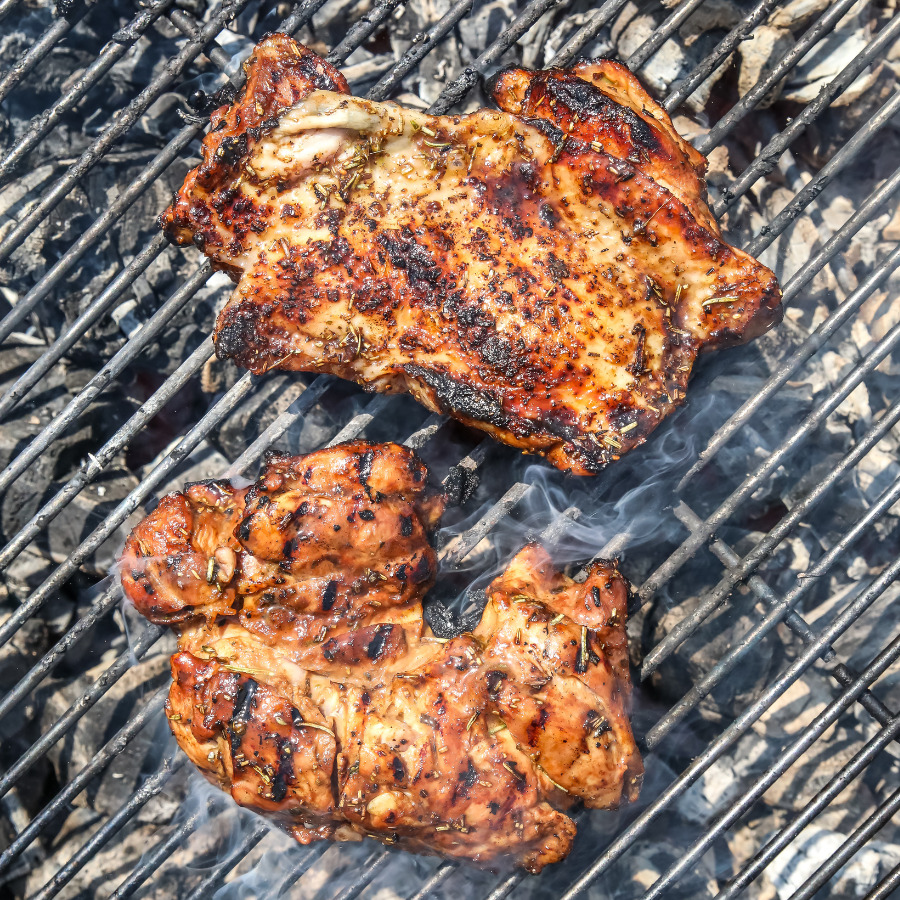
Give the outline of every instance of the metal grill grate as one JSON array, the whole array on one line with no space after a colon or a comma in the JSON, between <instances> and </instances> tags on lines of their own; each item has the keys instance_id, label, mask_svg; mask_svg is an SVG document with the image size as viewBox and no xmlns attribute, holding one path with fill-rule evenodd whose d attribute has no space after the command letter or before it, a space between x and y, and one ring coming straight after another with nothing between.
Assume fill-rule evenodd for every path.
<instances>
[{"instance_id":1,"label":"metal grill grate","mask_svg":"<svg viewBox=\"0 0 900 900\"><path fill-rule=\"evenodd\" d=\"M782 428L768 447L757 441L734 447L836 335L852 328L865 304L885 286L900 262L900 245L862 274L856 287L784 355L767 381L730 415L717 414L706 445L685 472L673 467L671 505L654 511L678 536L643 579L631 555L642 539L622 529L597 555L622 554L639 589L641 616L691 567L703 566L714 580L643 657L641 675L646 681L680 655L719 614L741 603L739 588L749 590L752 622L707 670L695 675L681 698L641 730L648 773L677 757L668 747L682 740L700 705L770 640L794 640L795 653L670 779L650 779L640 807L618 813L596 843L557 868L547 895L573 897L598 883L713 765L734 753L740 739L797 683L819 669L834 678L833 699L788 739L776 764L740 780L740 793L710 813L697 837L686 834L679 858L643 889L648 897L676 895L677 885L845 713L857 705L878 724L875 732L861 728L846 762L776 833L763 837L720 883L722 898L739 895L898 736L900 716L876 697L875 687L900 657L900 635L877 634L866 664L857 672L835 647L891 589L900 571L897 531L884 527L900 498L900 479L890 480L830 547L787 583L772 562L785 540L823 511L869 453L898 431L900 393L871 417L839 464L807 481L802 458L828 418L896 352L900 322L889 328L798 421ZM281 409L262 430L246 434L247 448L231 463L230 475L250 472L263 454L324 405L345 418L331 429L331 443L379 429L437 459L441 443L461 450L456 465L482 477L481 497L489 500L475 521L466 521L441 551L442 565L450 573L543 489L505 450L462 433L441 417L410 414L411 432L395 428L410 408L401 397L344 403L346 389L330 376L302 379L275 374L259 379L244 373L157 459L141 480L16 607L0 625L0 646L8 646L102 546L120 540L124 524L172 480L209 435L255 394L278 399ZM254 0L224 0L198 21L171 0L153 0L96 52L96 59L0 158L0 185L12 179L42 140L126 58L127 51L159 20L183 34L181 49L101 131L93 142L2 234L0 264L6 263L96 166L108 163L117 143L202 55L230 73L233 54L216 43L228 23ZM40 809L31 813L16 793L28 776L131 669L134 662L159 652L163 630L146 625L130 636L101 675L0 776L0 794L14 834L0 857L0 878L15 875L74 800L148 729L160 721L164 689L150 691L119 732ZM744 246L757 256L783 237L833 180L864 160L900 107L898 90L806 182L786 176L792 147L864 71L900 46L900 15L894 13L803 109L772 136L715 199L715 214L736 216L740 199L771 174L789 182L794 196ZM23 445L0 475L0 492L10 490L99 398L119 388L130 366L210 284L212 268L203 262L39 432ZM205 337L135 411L0 549L0 569L6 570L107 468L201 374L214 352ZM187 123L148 163L0 321L0 341L40 316L87 254L116 232L134 205L203 132L203 123ZM39 397L43 381L118 304L156 259L176 252L158 235L108 279L0 399L0 417ZM111 581L0 702L0 720L13 721L50 675L65 666L72 682L80 675L74 654L119 607L120 589ZM759 103L855 6L854 0L836 0L695 144L708 155L756 112ZM93 825L69 859L32 898L43 900L59 895L106 844L120 840L145 805L164 792L183 767L177 754L148 776L116 813ZM390 883L401 896L449 895L467 871L447 862L394 875L400 855L377 849L331 892L316 882L320 894L349 900L374 885ZM860 231L897 202L900 168L881 180L784 287L787 307L802 309L807 290L818 272L850 253ZM438 114L460 102L519 39L545 18L568 14L567 0L530 0L429 107ZM228 806L199 804L133 859L113 896L131 897ZM637 481L647 471L625 461L589 486L561 481L579 500L537 523L553 545L615 495L618 479ZM761 0L663 100L674 113L779 8L778 0ZM391 96L471 10L472 0L449 3L368 93L374 100ZM887 790L793 897L811 897L889 821L900 805L900 790ZM863 543L895 550L845 602L834 597L833 614L808 623L800 613L823 601L819 585ZM94 5L90 1L59 17L0 80L0 102L16 94ZM190 900L211 897L256 849L274 836L255 819L218 862L184 883ZM786 493L773 482L787 477L793 488L776 518L735 549L728 540L729 525L762 499ZM381 0L356 22L327 58L338 64L391 21L402 0ZM567 65L626 7L626 0L610 0L582 15L583 23L551 62ZM638 73L706 0L684 0L625 61ZM349 851L321 844L292 850L277 889L284 895L321 867L324 855ZM712 485L709 476L723 454L741 452L747 477ZM294 3L279 29L295 33L311 22L326 0ZM525 875L479 878L484 895L497 900L522 887ZM888 897L900 884L900 865L869 890L869 898ZM707 366L712 374L740 365L738 351ZM0 20L20 11L21 0L1 0ZM540 893L543 877L526 885Z\"/></svg>"}]
</instances>

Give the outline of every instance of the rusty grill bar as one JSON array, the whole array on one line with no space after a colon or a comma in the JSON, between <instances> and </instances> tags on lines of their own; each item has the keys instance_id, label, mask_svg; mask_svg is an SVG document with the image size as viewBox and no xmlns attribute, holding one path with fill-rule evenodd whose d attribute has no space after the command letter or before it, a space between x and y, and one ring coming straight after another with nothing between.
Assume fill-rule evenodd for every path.
<instances>
[{"instance_id":1,"label":"rusty grill bar","mask_svg":"<svg viewBox=\"0 0 900 900\"><path fill-rule=\"evenodd\" d=\"M713 510L702 513L701 474L841 329L849 329L862 306L900 266L900 245L861 277L859 285L783 360L764 386L719 426L677 485L677 502L659 515L677 518L685 538L639 585L639 605L646 606L698 555L721 569L720 579L643 659L641 678L649 677L744 586L758 602L755 625L641 735L648 771L684 720L777 628L786 627L800 640L803 649L689 764L636 811L621 813L616 835L585 864L566 863L565 898L577 896L604 874L677 799L737 742L795 682L816 665L835 679L834 699L786 744L778 764L742 786L740 798L709 820L704 831L647 891L649 897L663 896L845 712L858 704L880 727L780 832L763 841L720 895L735 897L900 733L900 716L876 697L877 682L900 658L900 636L887 635L858 673L832 647L900 576L900 558L889 564L823 626L807 624L797 608L860 540L876 541L874 527L900 500L900 479L889 484L835 544L782 594L768 583L766 567L781 544L900 422L900 395L857 439L846 459L804 492L749 550L738 552L725 540L728 522L755 496L766 491L779 467L790 469L823 422L898 348L900 323L887 331L818 404L756 465L748 453L748 476ZM152 24L163 17L184 35L182 49L102 131L85 152L19 217L0 242L0 264L4 264L161 95L179 80L202 53L223 71L233 56L215 42L223 30L253 0L224 0L199 22L173 0L155 0L135 9L133 21L96 50L96 60L0 159L0 185L12 179L28 155L119 61ZM6 645L98 548L173 475L210 432L255 391L279 392L293 400L260 434L247 434L247 448L232 464L229 476L250 472L263 453L335 390L339 382L328 376L301 379L274 373L261 380L244 373L184 434L142 480L0 626L0 646ZM205 337L120 429L115 430L55 495L0 550L0 569L5 570L203 368L214 352ZM213 273L204 261L130 337L58 415L0 473L0 491L6 491L119 378L173 317L200 293ZM189 122L153 159L0 322L0 340L5 340L59 290L80 259L112 233L130 208L203 132L203 123ZM769 142L713 204L720 217L789 154L791 146L869 66L895 50L900 39L900 14L894 14L837 77ZM0 416L7 417L110 311L155 259L173 251L158 235L115 274L0 400ZM0 878L14 869L63 810L149 725L159 720L165 689L153 692L93 759L30 821L17 820L14 839L0 856ZM106 670L0 778L0 796L9 815L17 784L163 636L162 628L143 627ZM787 231L830 181L865 154L900 107L898 90L746 246L757 255ZM707 155L751 114L765 95L832 31L855 0L837 0L696 144ZM110 583L57 642L0 701L0 719L12 717L46 678L119 605L120 589ZM183 764L179 756L163 764L114 815L100 824L34 898L46 900L61 893L86 863L159 793ZM886 209L896 207L900 167L873 190L807 264L784 284L786 306L796 305L816 274L850 247L860 230ZM440 114L464 99L484 74L547 13L568 10L568 0L530 0L476 59L450 81L429 110ZM534 482L507 480L503 493L441 551L442 566L451 572L537 489ZM778 0L761 0L662 102L672 113L778 8ZM373 99L387 98L470 11L473 0L458 0L422 34L368 92ZM225 806L193 811L164 834L117 887L115 898L133 897L187 839ZM793 895L810 898L898 811L900 791L894 790L850 833L836 854ZM13 93L94 6L90 1L59 17L0 81L0 102ZM268 826L256 822L186 897L209 898L268 833ZM386 23L403 0L381 0L353 25L327 58L338 65ZM625 62L638 72L705 0L684 0ZM624 7L626 0L609 0L594 9L553 62L569 64ZM377 395L342 425L331 443L363 435L369 425L392 417L402 400ZM333 896L351 900L382 875L389 877L397 855L378 849ZM472 442L458 466L467 473L496 473L499 452L487 439ZM440 894L460 866L444 861L405 892L417 898ZM393 435L415 449L432 446L449 423L432 414L411 433ZM303 878L330 847L297 848L280 893ZM544 524L544 539L553 545L588 511L571 505ZM279 28L294 34L310 21L326 0L295 2ZM493 900L508 896L526 876L496 877L486 893ZM900 884L900 865L870 890L869 898L887 898ZM630 535L624 531L597 555L628 551ZM15 0L0 0L0 22L21 4ZM596 502L606 484L598 475ZM894 532L880 540L900 541Z\"/></svg>"}]
</instances>

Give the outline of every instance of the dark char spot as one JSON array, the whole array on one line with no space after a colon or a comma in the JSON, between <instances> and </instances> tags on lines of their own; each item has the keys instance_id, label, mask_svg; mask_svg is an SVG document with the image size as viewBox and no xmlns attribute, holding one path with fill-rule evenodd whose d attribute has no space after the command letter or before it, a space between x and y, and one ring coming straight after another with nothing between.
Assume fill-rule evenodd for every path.
<instances>
[{"instance_id":1,"label":"dark char spot","mask_svg":"<svg viewBox=\"0 0 900 900\"><path fill-rule=\"evenodd\" d=\"M322 600L322 607L324 611L328 611L332 609L337 595L337 582L332 579L327 586L324 592Z\"/></svg>"},{"instance_id":2,"label":"dark char spot","mask_svg":"<svg viewBox=\"0 0 900 900\"><path fill-rule=\"evenodd\" d=\"M374 637L367 647L367 655L369 659L376 660L380 657L384 650L388 637L391 633L394 626L386 623L378 626Z\"/></svg>"}]
</instances>

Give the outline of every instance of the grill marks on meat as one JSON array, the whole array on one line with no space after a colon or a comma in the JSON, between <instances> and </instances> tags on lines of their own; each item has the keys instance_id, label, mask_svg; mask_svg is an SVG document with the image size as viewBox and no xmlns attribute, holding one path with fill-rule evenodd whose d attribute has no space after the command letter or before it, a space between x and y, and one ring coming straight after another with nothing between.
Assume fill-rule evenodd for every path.
<instances>
[{"instance_id":1,"label":"grill marks on meat","mask_svg":"<svg viewBox=\"0 0 900 900\"><path fill-rule=\"evenodd\" d=\"M417 456L399 445L356 442L298 457L271 456L260 479L249 488L236 489L227 481L201 482L163 498L154 512L136 527L127 540L121 563L123 585L141 613L156 624L175 624L203 617L208 623L222 616L235 617L242 627L269 643L292 642L298 662L308 657L338 666L358 657L377 638L383 654L396 654L403 643L403 619L433 583L438 561L426 535L435 527L443 508L443 497L427 489L427 470Z\"/></svg>"},{"instance_id":2,"label":"grill marks on meat","mask_svg":"<svg viewBox=\"0 0 900 900\"><path fill-rule=\"evenodd\" d=\"M748 340L780 319L780 292L772 272L723 241L705 203L704 159L676 133L669 118L622 65L606 62L532 73L512 69L500 75L493 91L501 110L435 118L397 105L353 99L337 71L286 36L274 35L259 44L248 67L248 84L232 107L217 112L202 158L161 220L169 237L179 243L198 242L216 265L230 271L239 285L217 321L216 352L257 373L275 368L332 373L382 391L409 391L425 404L576 473L592 473L639 444L683 398L693 362L699 350Z\"/></svg>"},{"instance_id":3,"label":"grill marks on meat","mask_svg":"<svg viewBox=\"0 0 900 900\"><path fill-rule=\"evenodd\" d=\"M167 707L170 724L181 747L209 779L231 793L237 802L270 817L302 843L325 838L354 840L366 835L419 852L464 859L492 867L512 862L534 872L568 854L576 831L568 810L576 803L607 809L636 798L643 770L626 714L630 689L624 629L628 586L612 564L596 562L579 585L558 572L543 549L529 544L489 587L487 607L478 628L448 641L436 640L424 622L421 599L434 573L434 555L425 538L441 511L442 499L427 493L425 469L413 453L395 445L355 443L297 458L275 458L255 485L239 492L220 482L196 485L168 498L131 533L122 562L123 585L139 609L153 621L173 623L179 632L179 650L172 659L173 681ZM302 533L309 534L283 567L275 556L285 533ZM426 559L418 576L398 576L399 559ZM277 590L280 606L267 607L264 595ZM259 579L281 577L282 583L259 588ZM217 581L219 557L229 557ZM382 577L358 576L367 569Z\"/></svg>"}]
</instances>

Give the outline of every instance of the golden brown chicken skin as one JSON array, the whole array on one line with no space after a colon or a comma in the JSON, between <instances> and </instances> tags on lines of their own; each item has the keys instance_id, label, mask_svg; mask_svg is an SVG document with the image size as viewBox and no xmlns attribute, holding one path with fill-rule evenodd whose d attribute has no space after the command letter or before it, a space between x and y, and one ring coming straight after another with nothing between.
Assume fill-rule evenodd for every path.
<instances>
[{"instance_id":1,"label":"golden brown chicken skin","mask_svg":"<svg viewBox=\"0 0 900 900\"><path fill-rule=\"evenodd\" d=\"M300 645L313 644L316 655L332 653L339 660L377 632L389 647L402 639L402 629L391 627L392 616L404 617L406 608L424 595L436 574L436 555L426 536L435 527L443 508L443 496L427 487L427 469L414 453L398 445L355 442L299 457L270 457L261 478L250 487L236 489L227 481L201 482L164 497L154 511L136 527L127 540L120 566L124 588L142 614L157 624L174 624L198 617L236 616L243 626L271 643L287 638Z\"/></svg>"},{"instance_id":2,"label":"golden brown chicken skin","mask_svg":"<svg viewBox=\"0 0 900 900\"><path fill-rule=\"evenodd\" d=\"M371 837L415 851L467 860L494 868L514 864L533 872L568 855L577 828L567 812L577 802L591 808L613 808L638 796L642 767L627 717L630 686L624 630L628 586L612 563L594 563L582 584L561 575L541 547L528 545L489 587L485 612L476 630L445 641L434 636L424 621L422 597L434 578L435 557L426 535L436 524L444 499L428 489L426 467L404 447L357 442L301 457L273 459L255 485L237 491L221 481L192 486L168 498L131 533L122 560L123 585L134 604L153 621L172 624L180 635L167 711L172 731L192 762L239 803L272 818L299 841Z\"/></svg>"},{"instance_id":3,"label":"golden brown chicken skin","mask_svg":"<svg viewBox=\"0 0 900 900\"><path fill-rule=\"evenodd\" d=\"M559 137L576 137L589 144L595 144L609 156L626 161L638 171L656 181L684 204L697 222L716 236L720 235L719 227L706 203L706 159L677 133L667 112L649 96L635 76L623 64L610 60L600 60L592 63L580 63L570 70L554 69L535 72L517 68L505 69L494 77L491 94L500 109L527 119L536 118L551 123L560 130Z\"/></svg>"},{"instance_id":4,"label":"golden brown chicken skin","mask_svg":"<svg viewBox=\"0 0 900 900\"><path fill-rule=\"evenodd\" d=\"M513 446L544 455L556 466L582 474L595 472L643 440L683 398L694 359L701 350L744 341L765 331L781 317L780 290L771 271L723 241L705 203L704 161L675 131L668 117L622 65L598 63L566 71L506 72L494 91L502 109L438 118L390 103L375 103L351 97L338 71L286 36L274 35L261 42L247 66L247 86L232 106L216 111L201 157L161 221L169 238L181 244L193 242L239 283L219 317L215 333L216 353L258 373L274 368L332 373L379 391L409 391L432 410L447 412Z\"/></svg>"}]
</instances>

